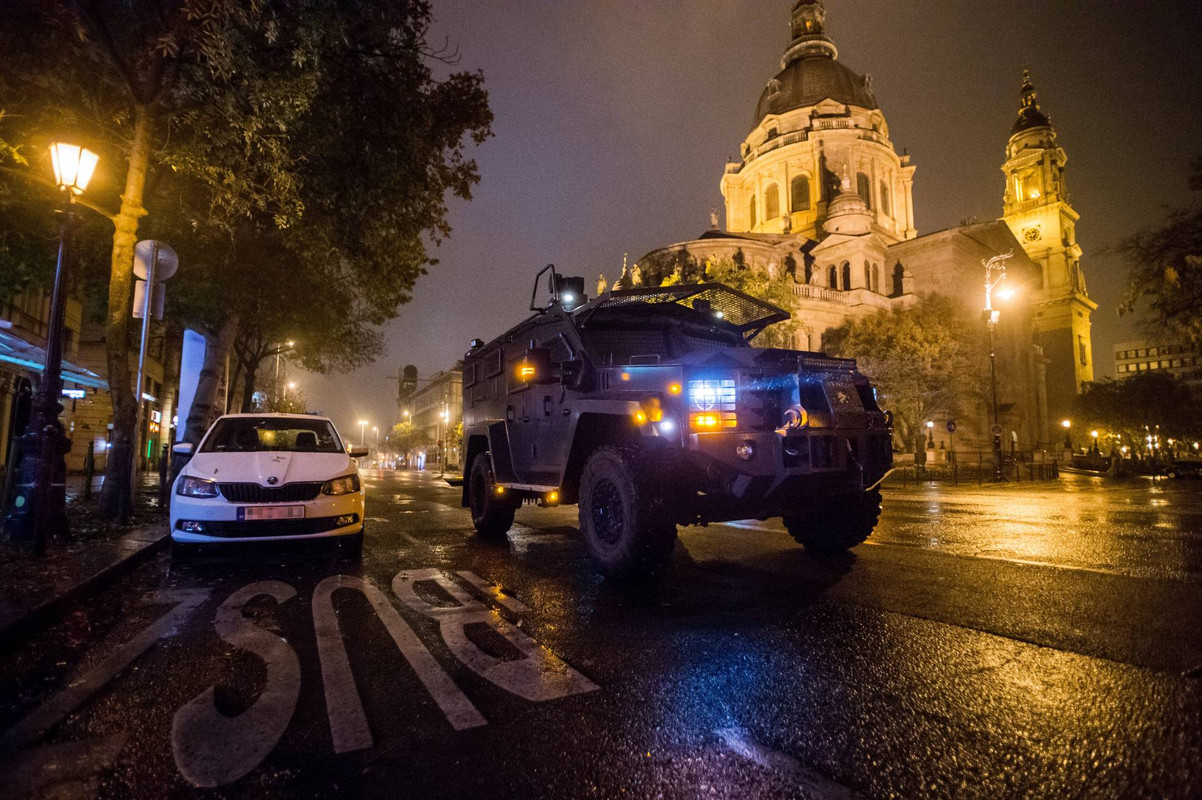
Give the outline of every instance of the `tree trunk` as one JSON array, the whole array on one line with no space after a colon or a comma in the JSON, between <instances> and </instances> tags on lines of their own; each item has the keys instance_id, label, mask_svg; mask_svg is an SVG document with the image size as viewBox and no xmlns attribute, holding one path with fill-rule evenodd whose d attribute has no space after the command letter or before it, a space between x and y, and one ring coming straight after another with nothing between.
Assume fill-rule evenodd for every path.
<instances>
[{"instance_id":1,"label":"tree trunk","mask_svg":"<svg viewBox=\"0 0 1202 800\"><path fill-rule=\"evenodd\" d=\"M132 503L131 479L137 406L130 371L130 329L133 277L132 268L139 221L147 213L142 204L149 163L155 118L153 108L138 105L135 109L133 142L129 154L125 187L118 216L115 220L105 336L109 391L113 408L113 432L99 508L101 518L126 520Z\"/></svg>"},{"instance_id":2,"label":"tree trunk","mask_svg":"<svg viewBox=\"0 0 1202 800\"><path fill-rule=\"evenodd\" d=\"M253 405L254 395L256 386L253 378L256 371L251 369L250 365L245 365L244 370L244 381L242 389L242 413L249 413L254 410Z\"/></svg>"},{"instance_id":3,"label":"tree trunk","mask_svg":"<svg viewBox=\"0 0 1202 800\"><path fill-rule=\"evenodd\" d=\"M205 362L199 376L195 397L186 419L184 441L195 444L199 442L218 414L219 404L218 390L225 373L226 363L238 331L239 319L238 315L233 315L223 323L216 337L211 339L205 353Z\"/></svg>"}]
</instances>

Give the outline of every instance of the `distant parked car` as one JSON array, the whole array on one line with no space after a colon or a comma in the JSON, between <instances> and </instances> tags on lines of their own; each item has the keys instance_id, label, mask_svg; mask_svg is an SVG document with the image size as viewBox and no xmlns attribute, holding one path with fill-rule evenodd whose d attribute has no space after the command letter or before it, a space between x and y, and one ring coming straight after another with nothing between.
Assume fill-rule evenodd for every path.
<instances>
[{"instance_id":1,"label":"distant parked car","mask_svg":"<svg viewBox=\"0 0 1202 800\"><path fill-rule=\"evenodd\" d=\"M194 450L191 444L178 444L173 451L190 459L173 483L170 512L171 537L174 551L181 545L218 542L255 542L338 537L343 546L356 554L362 549L365 497L356 459L366 456L368 450L346 446L330 419L306 415L264 414L239 414L219 417Z\"/></svg>"},{"instance_id":2,"label":"distant parked car","mask_svg":"<svg viewBox=\"0 0 1202 800\"><path fill-rule=\"evenodd\" d=\"M1177 478L1198 478L1202 477L1202 459L1178 459L1171 462L1166 471L1169 476Z\"/></svg>"}]
</instances>

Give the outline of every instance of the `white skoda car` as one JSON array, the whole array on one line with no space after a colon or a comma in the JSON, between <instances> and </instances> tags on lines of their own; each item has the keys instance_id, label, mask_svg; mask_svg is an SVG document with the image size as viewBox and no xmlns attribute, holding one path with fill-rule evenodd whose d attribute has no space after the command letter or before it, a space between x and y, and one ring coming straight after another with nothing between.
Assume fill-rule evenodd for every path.
<instances>
[{"instance_id":1,"label":"white skoda car","mask_svg":"<svg viewBox=\"0 0 1202 800\"><path fill-rule=\"evenodd\" d=\"M173 483L170 510L172 544L290 540L337 537L355 552L362 546L365 497L356 462L368 451L345 446L330 419L306 415L264 414L238 414L219 417L194 450L191 444L175 445L177 455L192 456Z\"/></svg>"}]
</instances>

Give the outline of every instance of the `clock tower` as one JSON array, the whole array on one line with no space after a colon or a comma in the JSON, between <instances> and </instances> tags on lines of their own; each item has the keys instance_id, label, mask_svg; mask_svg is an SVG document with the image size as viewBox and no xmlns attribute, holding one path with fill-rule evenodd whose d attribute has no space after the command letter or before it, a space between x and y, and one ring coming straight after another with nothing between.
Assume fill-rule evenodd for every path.
<instances>
[{"instance_id":1,"label":"clock tower","mask_svg":"<svg viewBox=\"0 0 1202 800\"><path fill-rule=\"evenodd\" d=\"M1042 285L1034 287L1035 336L1049 362L1047 372L1047 405L1052 421L1070 417L1073 398L1080 392L1082 383L1093 380L1090 314L1098 307L1088 296L1080 261L1082 251L1076 237L1077 212L1071 207L1065 181L1066 154L1048 117L1041 111L1029 73L1024 72L1019 114L1007 146L1007 159L1002 169L1006 177L1003 218L1030 257L1042 270Z\"/></svg>"}]
</instances>

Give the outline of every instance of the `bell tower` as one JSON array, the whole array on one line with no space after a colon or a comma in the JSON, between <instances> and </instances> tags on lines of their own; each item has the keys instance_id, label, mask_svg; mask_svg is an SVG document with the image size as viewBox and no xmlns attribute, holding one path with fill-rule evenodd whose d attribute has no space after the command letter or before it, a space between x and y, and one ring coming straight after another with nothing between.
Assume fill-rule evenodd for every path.
<instances>
[{"instance_id":1,"label":"bell tower","mask_svg":"<svg viewBox=\"0 0 1202 800\"><path fill-rule=\"evenodd\" d=\"M1080 262L1082 251L1075 234L1079 215L1070 204L1066 183L1067 156L1047 115L1041 110L1029 72L1024 71L1019 113L1009 138L1003 170L1006 180L1003 218L1030 258L1041 267L1042 283L1033 289L1035 337L1050 362L1047 371L1047 404L1052 421L1069 417L1074 397L1080 392L1082 383L1094 380L1090 318L1097 305L1089 298Z\"/></svg>"}]
</instances>

